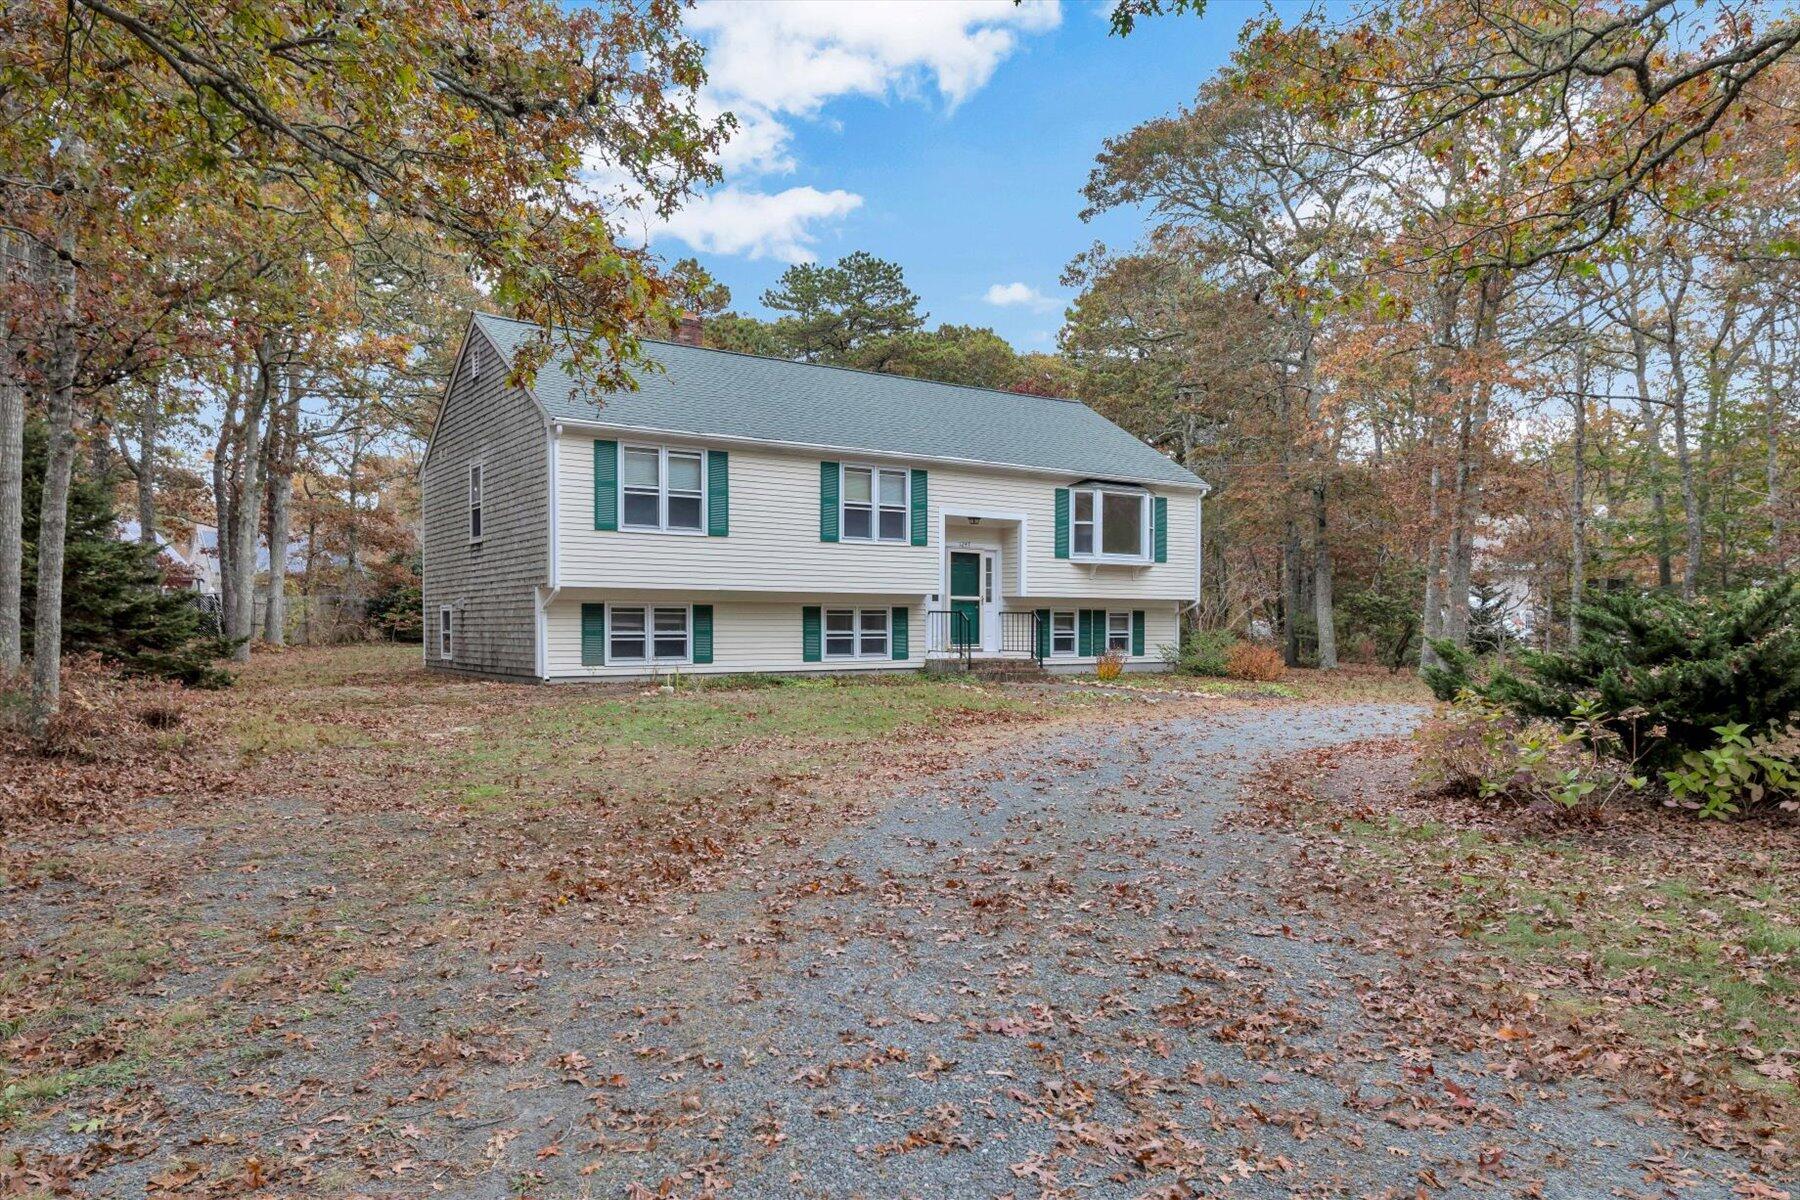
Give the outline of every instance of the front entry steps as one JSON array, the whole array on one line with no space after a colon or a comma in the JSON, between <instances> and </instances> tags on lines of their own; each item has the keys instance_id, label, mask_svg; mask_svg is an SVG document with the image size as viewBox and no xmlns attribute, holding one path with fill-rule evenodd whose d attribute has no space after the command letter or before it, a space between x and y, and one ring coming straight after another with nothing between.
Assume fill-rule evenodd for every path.
<instances>
[{"instance_id":1,"label":"front entry steps","mask_svg":"<svg viewBox=\"0 0 1800 1200\"><path fill-rule=\"evenodd\" d=\"M967 665L967 673L977 678L994 681L1026 681L1046 678L1047 674L1039 662L1031 657L1012 655L991 655L975 654ZM961 673L965 670L963 658L957 657L931 657L926 660L924 670L929 674Z\"/></svg>"}]
</instances>

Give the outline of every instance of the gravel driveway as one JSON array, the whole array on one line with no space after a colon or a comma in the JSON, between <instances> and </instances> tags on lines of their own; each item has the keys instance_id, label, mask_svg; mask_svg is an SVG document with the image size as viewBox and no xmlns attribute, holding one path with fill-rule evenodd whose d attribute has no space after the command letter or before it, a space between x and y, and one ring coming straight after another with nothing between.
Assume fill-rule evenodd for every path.
<instances>
[{"instance_id":1,"label":"gravel driveway","mask_svg":"<svg viewBox=\"0 0 1800 1200\"><path fill-rule=\"evenodd\" d=\"M1443 1195L1730 1197L1740 1164L1601 1094L1526 1082L1404 1042L1364 1010L1370 981L1395 964L1363 956L1336 931L1297 920L1263 882L1288 843L1221 825L1245 777L1276 755L1408 730L1420 711L1400 706L1246 707L1082 728L1031 741L896 798L820 846L765 857L726 884L652 916L629 938L574 914L546 923L537 939L447 961L422 951L405 969L359 983L304 1057L272 1044L241 1082L260 1080L248 1105L197 1088L176 1096L182 1128L208 1127L208 1109L259 1144L320 1156L307 1195L882 1197L1438 1196ZM88 1181L98 1194L143 1194L148 1160Z\"/></svg>"},{"instance_id":2,"label":"gravel driveway","mask_svg":"<svg viewBox=\"0 0 1800 1200\"><path fill-rule=\"evenodd\" d=\"M611 1151L543 1160L544 1194L693 1194L729 1181L731 1196L845 1197L1453 1194L1475 1186L1550 1197L1665 1194L1655 1181L1680 1181L1684 1196L1727 1196L1732 1163L1597 1095L1525 1086L1411 1046L1393 1045L1363 1016L1351 983L1375 969L1319 932L1289 925L1259 881L1280 844L1218 827L1243 778L1265 760L1292 750L1405 731L1419 715L1407 707L1292 707L1167 720L1061 734L904 797L870 825L846 830L795 873L753 878L711 895L602 964L544 1050L606 1085L573 1129L567 1093L522 1091L502 1106L524 1145L593 1146L592 1127Z\"/></svg>"}]
</instances>

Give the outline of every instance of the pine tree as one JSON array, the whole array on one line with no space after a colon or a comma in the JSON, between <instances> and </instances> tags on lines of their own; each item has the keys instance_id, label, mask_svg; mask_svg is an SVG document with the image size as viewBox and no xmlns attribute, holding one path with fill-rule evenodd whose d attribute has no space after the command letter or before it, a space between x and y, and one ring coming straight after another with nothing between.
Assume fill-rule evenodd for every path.
<instances>
[{"instance_id":1,"label":"pine tree","mask_svg":"<svg viewBox=\"0 0 1800 1200\"><path fill-rule=\"evenodd\" d=\"M63 645L65 652L95 651L130 672L174 679L195 687L227 686L233 678L216 663L230 653L231 643L210 633L199 610L186 595L162 591L155 547L118 538L110 487L102 480L78 477L70 490L63 598ZM27 427L24 452L24 627L28 645L35 604L36 527L46 460L46 435L41 423Z\"/></svg>"},{"instance_id":2,"label":"pine tree","mask_svg":"<svg viewBox=\"0 0 1800 1200\"><path fill-rule=\"evenodd\" d=\"M1516 668L1502 668L1477 692L1516 715L1568 722L1581 702L1593 702L1607 717L1606 724L1627 739L1661 728L1652 747L1652 766L1674 761L1684 751L1708 748L1717 742L1716 726L1739 722L1755 730L1788 723L1800 714L1800 577L1789 576L1766 588L1754 588L1689 602L1669 593L1594 592L1580 608L1581 643L1567 651L1521 653ZM1428 680L1441 697L1469 685L1470 656L1433 644L1447 655L1445 668Z\"/></svg>"}]
</instances>

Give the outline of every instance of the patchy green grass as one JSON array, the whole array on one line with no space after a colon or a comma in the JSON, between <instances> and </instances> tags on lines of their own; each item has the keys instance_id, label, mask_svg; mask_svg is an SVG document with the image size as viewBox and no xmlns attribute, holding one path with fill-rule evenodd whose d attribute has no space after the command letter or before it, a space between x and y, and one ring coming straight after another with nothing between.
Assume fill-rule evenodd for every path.
<instances>
[{"instance_id":1,"label":"patchy green grass","mask_svg":"<svg viewBox=\"0 0 1800 1200\"><path fill-rule=\"evenodd\" d=\"M1563 828L1451 798L1412 795L1402 775L1350 765L1338 776L1339 759L1304 780L1317 799L1270 806L1293 828L1330 837L1328 869L1356 880L1386 918L1401 894L1476 951L1500 956L1506 975L1570 1013L1603 1016L1611 1028L1650 1053L1698 1059L1734 1085L1791 1104L1800 1101L1800 1066L1792 1049L1800 1044L1800 887L1792 829L1766 824L1704 825L1685 815L1645 808L1618 812L1602 828Z\"/></svg>"},{"instance_id":2,"label":"patchy green grass","mask_svg":"<svg viewBox=\"0 0 1800 1200\"><path fill-rule=\"evenodd\" d=\"M483 724L479 739L447 757L445 793L466 805L491 810L516 802L531 806L554 803L567 789L644 799L675 798L781 777L817 776L857 767L871 756L920 738L977 733L986 725L1041 719L1055 709L970 682L922 677L766 680L754 677L740 683L729 678L672 693L554 688L543 702Z\"/></svg>"}]
</instances>

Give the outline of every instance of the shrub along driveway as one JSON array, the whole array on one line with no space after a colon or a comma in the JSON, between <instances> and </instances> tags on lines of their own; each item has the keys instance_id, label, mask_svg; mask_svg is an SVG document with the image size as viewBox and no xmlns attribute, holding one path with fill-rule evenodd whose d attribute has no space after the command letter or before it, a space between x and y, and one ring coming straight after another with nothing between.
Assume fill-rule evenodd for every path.
<instances>
[{"instance_id":1,"label":"shrub along driveway","mask_svg":"<svg viewBox=\"0 0 1800 1200\"><path fill-rule=\"evenodd\" d=\"M1288 842L1222 825L1239 785L1273 756L1404 730L1419 710L1397 706L1287 705L1111 721L1037 735L886 796L799 822L770 818L756 838L733 842L740 811L719 802L720 822L695 813L675 838L660 826L582 852L565 828L580 812L539 816L502 838L493 823L439 810L360 813L283 801L254 816L280 838L245 838L257 825L240 812L229 829L190 829L197 869L163 879L167 910L146 898L145 918L179 914L181 932L143 965L159 1020L133 1034L180 1039L186 1018L231 1029L198 1039L182 1070L160 1065L155 1088L82 1088L11 1135L28 1153L11 1178L47 1189L90 1169L74 1186L99 1194L288 1192L313 1195L614 1196L1092 1196L1452 1194L1475 1185L1540 1196L1757 1194L1743 1164L1587 1087L1530 1081L1505 1058L1504 1016L1491 1015L1493 1058L1431 1049L1379 1015L1397 962L1360 951L1335 923L1303 916L1267 881ZM270 961L261 945L296 948Z\"/></svg>"}]
</instances>

